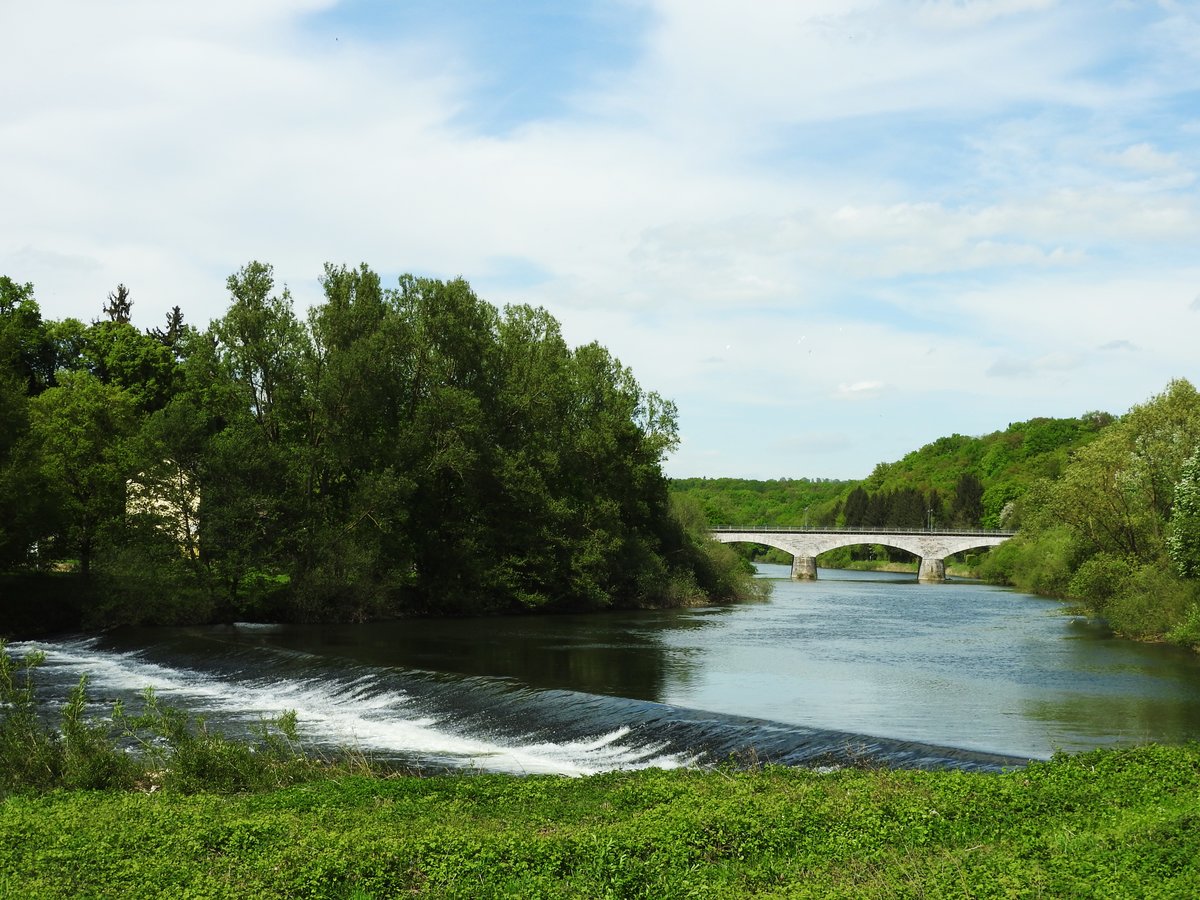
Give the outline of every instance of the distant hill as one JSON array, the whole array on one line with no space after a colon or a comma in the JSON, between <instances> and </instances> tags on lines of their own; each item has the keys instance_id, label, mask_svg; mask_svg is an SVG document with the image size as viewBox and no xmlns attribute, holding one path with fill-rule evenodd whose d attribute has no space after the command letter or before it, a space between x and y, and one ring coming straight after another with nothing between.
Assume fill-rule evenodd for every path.
<instances>
[{"instance_id":1,"label":"distant hill","mask_svg":"<svg viewBox=\"0 0 1200 900\"><path fill-rule=\"evenodd\" d=\"M858 482L803 478L767 481L727 478L678 478L671 483L671 492L694 501L712 524L827 525L922 527L938 524L995 528L1004 526L1011 506L1038 478L1055 478L1065 467L1073 451L1093 441L1115 418L1106 412L1091 412L1077 418L1038 418L1011 424L1005 429L978 438L956 434L932 442L894 462L877 464L870 476Z\"/></svg>"},{"instance_id":2,"label":"distant hill","mask_svg":"<svg viewBox=\"0 0 1200 900\"><path fill-rule=\"evenodd\" d=\"M731 478L688 478L672 480L670 487L672 494L689 497L703 512L710 525L730 524L747 525L803 525L807 521L811 524L825 524L816 515L818 510L830 508L858 482L821 479L781 479L766 481Z\"/></svg>"}]
</instances>

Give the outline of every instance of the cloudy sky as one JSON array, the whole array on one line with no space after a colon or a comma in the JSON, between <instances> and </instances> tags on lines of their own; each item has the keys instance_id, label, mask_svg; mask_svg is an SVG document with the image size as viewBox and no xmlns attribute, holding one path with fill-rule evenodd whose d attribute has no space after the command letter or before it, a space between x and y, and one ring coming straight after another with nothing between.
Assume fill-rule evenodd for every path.
<instances>
[{"instance_id":1,"label":"cloudy sky","mask_svg":"<svg viewBox=\"0 0 1200 900\"><path fill-rule=\"evenodd\" d=\"M1024 418L1125 410L1181 376L1200 383L1200 3L1171 0L523 0L106 0L3 0L0 20L0 274L33 283L45 317L94 319L118 281L131 287L136 325L156 326L174 303L198 326L224 312L226 276L252 258L270 262L302 307L319 300L322 263L368 263L392 283L401 272L468 279L486 300L546 305L573 343L601 340L650 388L678 402L683 441L666 468L675 476L858 477L946 433L983 434Z\"/></svg>"}]
</instances>

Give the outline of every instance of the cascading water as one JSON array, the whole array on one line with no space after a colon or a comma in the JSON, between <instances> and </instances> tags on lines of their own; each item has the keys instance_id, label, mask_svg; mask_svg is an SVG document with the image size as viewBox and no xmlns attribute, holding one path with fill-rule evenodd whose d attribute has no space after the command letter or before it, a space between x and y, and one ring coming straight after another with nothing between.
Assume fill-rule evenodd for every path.
<instances>
[{"instance_id":1,"label":"cascading water","mask_svg":"<svg viewBox=\"0 0 1200 900\"><path fill-rule=\"evenodd\" d=\"M860 762L922 768L998 769L1024 764L1023 759L790 725L639 700L523 686L508 678L463 676L338 663L294 651L231 646L199 665L168 665L150 660L146 652L104 650L95 637L65 641L13 644L11 650L18 655L37 648L47 655L38 677L43 695L61 697L86 673L97 714L117 699L134 709L145 687L153 687L161 702L203 717L208 726L231 735L247 735L252 727L289 709L296 712L301 736L318 751L347 746L381 759L422 768L467 768L492 771L584 775L614 769L714 764L737 758L793 765L840 765Z\"/></svg>"}]
</instances>

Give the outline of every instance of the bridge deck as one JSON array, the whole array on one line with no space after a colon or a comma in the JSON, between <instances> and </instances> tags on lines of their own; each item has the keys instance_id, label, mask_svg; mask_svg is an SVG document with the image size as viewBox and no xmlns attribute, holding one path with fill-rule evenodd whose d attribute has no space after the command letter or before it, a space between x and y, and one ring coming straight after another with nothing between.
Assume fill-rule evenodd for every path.
<instances>
[{"instance_id":1,"label":"bridge deck","mask_svg":"<svg viewBox=\"0 0 1200 900\"><path fill-rule=\"evenodd\" d=\"M880 527L846 527L838 528L799 526L779 526L765 525L743 526L720 525L710 526L709 530L715 532L729 532L775 534L790 534L795 533L821 535L862 534L886 534L924 536L960 536L1013 537L1017 532L1010 531L979 529L923 529Z\"/></svg>"}]
</instances>

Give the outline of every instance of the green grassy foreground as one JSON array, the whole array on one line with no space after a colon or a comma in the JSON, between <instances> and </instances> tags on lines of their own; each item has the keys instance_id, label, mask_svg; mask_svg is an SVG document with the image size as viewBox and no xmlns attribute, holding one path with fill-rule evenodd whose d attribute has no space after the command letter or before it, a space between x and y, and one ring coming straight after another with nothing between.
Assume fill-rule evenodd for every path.
<instances>
[{"instance_id":1,"label":"green grassy foreground","mask_svg":"<svg viewBox=\"0 0 1200 900\"><path fill-rule=\"evenodd\" d=\"M57 791L9 795L0 805L0 897L522 897L1197 897L1200 891L1200 746L1140 748L1061 757L1002 775L845 770L826 774L770 767L754 771L645 770L578 779L481 775L380 778L350 776L308 782L269 792L227 795L157 791Z\"/></svg>"}]
</instances>

